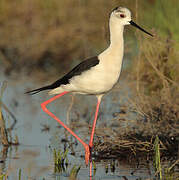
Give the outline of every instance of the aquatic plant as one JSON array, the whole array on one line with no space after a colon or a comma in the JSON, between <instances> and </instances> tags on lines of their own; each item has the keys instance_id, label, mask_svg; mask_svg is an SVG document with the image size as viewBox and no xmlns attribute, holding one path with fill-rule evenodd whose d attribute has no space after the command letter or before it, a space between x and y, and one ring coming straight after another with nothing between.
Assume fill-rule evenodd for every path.
<instances>
[{"instance_id":1,"label":"aquatic plant","mask_svg":"<svg viewBox=\"0 0 179 180\"><path fill-rule=\"evenodd\" d=\"M177 174L174 170L174 168L179 162L179 160L176 160L172 165L168 167L164 167L164 165L162 168L161 161L160 144L160 140L158 136L156 136L154 143L154 159L153 157L154 164L155 174L156 178L162 180L162 179L169 180L175 180L177 178Z\"/></svg>"},{"instance_id":2,"label":"aquatic plant","mask_svg":"<svg viewBox=\"0 0 179 180\"><path fill-rule=\"evenodd\" d=\"M3 175L0 175L0 180L3 180L5 176L5 174L1 174Z\"/></svg>"},{"instance_id":3,"label":"aquatic plant","mask_svg":"<svg viewBox=\"0 0 179 180\"><path fill-rule=\"evenodd\" d=\"M21 180L22 171L23 170L19 169L18 176L19 178L17 179Z\"/></svg>"},{"instance_id":4,"label":"aquatic plant","mask_svg":"<svg viewBox=\"0 0 179 180\"><path fill-rule=\"evenodd\" d=\"M95 176L97 168L96 164L94 160L92 160L93 173L93 176Z\"/></svg>"},{"instance_id":5,"label":"aquatic plant","mask_svg":"<svg viewBox=\"0 0 179 180\"><path fill-rule=\"evenodd\" d=\"M69 175L69 179L72 180L76 179L76 178L81 167L82 166L78 166L78 167L75 165L74 164L70 170L68 170L68 166L69 164L67 156L68 152L68 149L65 150L65 152L61 152L61 150L58 150L58 152L55 148L53 151L54 163L54 171L55 175L57 173L67 172Z\"/></svg>"},{"instance_id":6,"label":"aquatic plant","mask_svg":"<svg viewBox=\"0 0 179 180\"><path fill-rule=\"evenodd\" d=\"M76 165L75 165L71 168L70 173L69 179L71 180L75 180L77 176L79 171L80 171L81 166L76 167Z\"/></svg>"},{"instance_id":7,"label":"aquatic plant","mask_svg":"<svg viewBox=\"0 0 179 180\"><path fill-rule=\"evenodd\" d=\"M164 168L164 175L166 180L172 180L177 178L175 177L179 178L176 176L175 175L174 167L178 164L179 164L179 159L177 160L170 166L166 168Z\"/></svg>"},{"instance_id":8,"label":"aquatic plant","mask_svg":"<svg viewBox=\"0 0 179 180\"><path fill-rule=\"evenodd\" d=\"M1 142L3 145L9 145L8 137L7 132L5 121L5 120L2 113L2 97L6 87L6 83L2 83L2 86L0 90L0 128Z\"/></svg>"},{"instance_id":9,"label":"aquatic plant","mask_svg":"<svg viewBox=\"0 0 179 180\"><path fill-rule=\"evenodd\" d=\"M154 158L154 165L156 173L156 175L160 178L158 179L162 180L162 171L161 164L160 160L161 162L160 157L160 141L157 135L154 142L154 149L155 153Z\"/></svg>"},{"instance_id":10,"label":"aquatic plant","mask_svg":"<svg viewBox=\"0 0 179 180\"><path fill-rule=\"evenodd\" d=\"M53 152L54 160L54 170L55 174L57 172L59 173L65 171L68 165L68 160L67 158L68 150L67 148L65 152L61 152L60 150L58 151L57 152L55 148Z\"/></svg>"}]
</instances>

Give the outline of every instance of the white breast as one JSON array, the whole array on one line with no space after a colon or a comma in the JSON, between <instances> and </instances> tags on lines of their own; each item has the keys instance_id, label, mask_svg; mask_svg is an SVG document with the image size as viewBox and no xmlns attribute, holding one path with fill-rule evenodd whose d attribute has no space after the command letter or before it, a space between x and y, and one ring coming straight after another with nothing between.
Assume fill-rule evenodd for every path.
<instances>
[{"instance_id":1,"label":"white breast","mask_svg":"<svg viewBox=\"0 0 179 180\"><path fill-rule=\"evenodd\" d=\"M56 94L60 93L64 91L74 92L82 94L102 94L112 89L112 88L116 83L117 82L120 75L122 62L123 54L123 48L113 48L111 51L110 46L109 48L99 55L98 58L100 60L99 64L94 67L93 67L88 70L77 76L75 76L71 79L69 84L65 85L61 85L60 87L53 90L48 93L50 94Z\"/></svg>"},{"instance_id":2,"label":"white breast","mask_svg":"<svg viewBox=\"0 0 179 180\"><path fill-rule=\"evenodd\" d=\"M73 91L80 92L86 94L99 94L104 93L110 90L116 83L119 77L121 70L121 62L120 62L122 57L110 54L111 53L102 53L99 57L100 63L96 66L78 76L74 77L70 82L70 87L68 88L72 88L75 90Z\"/></svg>"}]
</instances>

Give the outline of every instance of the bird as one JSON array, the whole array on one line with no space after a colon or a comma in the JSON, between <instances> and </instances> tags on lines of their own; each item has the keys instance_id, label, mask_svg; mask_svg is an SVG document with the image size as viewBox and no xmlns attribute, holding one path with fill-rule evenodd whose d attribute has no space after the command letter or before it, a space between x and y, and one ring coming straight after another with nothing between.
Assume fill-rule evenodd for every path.
<instances>
[{"instance_id":1,"label":"bird","mask_svg":"<svg viewBox=\"0 0 179 180\"><path fill-rule=\"evenodd\" d=\"M123 59L124 51L124 43L123 34L125 25L131 25L137 28L147 34L153 37L153 35L145 30L134 22L131 17L131 13L129 9L122 7L118 6L111 11L109 18L109 25L110 41L108 47L104 51L97 55L93 57L88 58L76 66L70 71L65 75L53 83L49 85L36 89L26 92L27 93L32 95L38 93L42 91L49 90L48 95L57 95L42 103L41 106L44 112L45 112L57 121L70 133L84 146L85 150L85 161L87 166L90 160L90 175L91 177L92 159L92 153L94 133L100 104L103 96L111 90L118 81L121 71ZM54 114L48 110L46 106L53 101L68 93L80 94L89 95L93 95L97 97L97 102L95 114L89 144L86 143L66 125L58 118Z\"/></svg>"}]
</instances>

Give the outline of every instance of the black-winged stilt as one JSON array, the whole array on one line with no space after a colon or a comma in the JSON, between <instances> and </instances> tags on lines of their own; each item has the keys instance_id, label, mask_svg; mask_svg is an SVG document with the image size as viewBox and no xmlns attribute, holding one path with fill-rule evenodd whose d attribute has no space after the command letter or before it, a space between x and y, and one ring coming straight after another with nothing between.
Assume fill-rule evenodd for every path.
<instances>
[{"instance_id":1,"label":"black-winged stilt","mask_svg":"<svg viewBox=\"0 0 179 180\"><path fill-rule=\"evenodd\" d=\"M122 63L124 48L123 34L124 26L130 24L134 26L144 32L152 36L152 35L136 24L131 20L131 12L127 8L121 7L117 7L111 12L109 21L110 35L110 43L109 47L97 56L88 59L82 62L71 70L71 71L61 78L53 83L47 86L46 86L33 90L26 92L30 94L35 94L45 90L50 90L49 93L50 95L59 94L41 104L42 109L53 118L57 121L68 131L84 146L85 150L85 158L86 164L87 166L90 159L90 176L91 174L91 170L92 166L91 159L91 152L93 145L93 140L96 123L97 118L100 104L102 96L113 88L113 87L117 82L120 75ZM97 104L94 121L93 123L91 135L89 145L82 140L69 128L59 119L46 108L49 103L62 96L70 92L81 94L95 95L97 98Z\"/></svg>"}]
</instances>

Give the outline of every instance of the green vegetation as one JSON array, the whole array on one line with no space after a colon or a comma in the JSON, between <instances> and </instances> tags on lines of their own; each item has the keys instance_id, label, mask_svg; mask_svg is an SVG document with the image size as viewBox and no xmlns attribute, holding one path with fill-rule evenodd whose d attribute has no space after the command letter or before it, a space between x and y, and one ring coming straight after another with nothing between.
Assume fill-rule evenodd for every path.
<instances>
[{"instance_id":1,"label":"green vegetation","mask_svg":"<svg viewBox=\"0 0 179 180\"><path fill-rule=\"evenodd\" d=\"M179 42L178 26L178 22L179 12L177 8L179 5L179 1L177 0L167 1L169 0L157 0L151 5L150 1L147 2L149 3L143 2L142 1L141 8L142 6L144 10L147 10L147 12L142 14L139 18L145 20L150 27L155 29L158 35L159 34L163 38L170 37L170 40L174 40L175 42ZM179 48L179 44L176 44L176 47Z\"/></svg>"},{"instance_id":2,"label":"green vegetation","mask_svg":"<svg viewBox=\"0 0 179 180\"><path fill-rule=\"evenodd\" d=\"M21 177L22 171L23 170L19 169L19 180L21 180Z\"/></svg>"},{"instance_id":3,"label":"green vegetation","mask_svg":"<svg viewBox=\"0 0 179 180\"><path fill-rule=\"evenodd\" d=\"M160 145L161 142L160 141L158 136L156 136L154 144L154 161L155 175L157 179L162 180L162 179L169 180L175 180L177 177L177 172L176 174L174 170L173 170L177 163L178 165L179 161L179 160L175 161L170 167L162 167L161 162ZM163 178L162 176L163 173Z\"/></svg>"},{"instance_id":4,"label":"green vegetation","mask_svg":"<svg viewBox=\"0 0 179 180\"><path fill-rule=\"evenodd\" d=\"M55 167L54 171L55 173L57 172L61 172L65 171L65 167L69 166L68 165L68 158L67 160L68 149L66 149L66 151L64 153L59 150L57 153L56 149L54 149L54 169Z\"/></svg>"},{"instance_id":5,"label":"green vegetation","mask_svg":"<svg viewBox=\"0 0 179 180\"><path fill-rule=\"evenodd\" d=\"M58 175L62 173L66 173L68 177L69 180L76 180L78 174L80 170L81 166L79 166L73 165L70 170L68 167L69 164L67 156L68 154L68 148L65 152L61 152L61 150L58 150L58 152L55 148L53 152L54 162L54 174L58 179ZM7 171L1 174L0 172L0 180L7 180L9 175L10 175L10 174L7 169ZM23 179L22 170L23 169L19 169L17 172L17 174L18 174L16 178L19 180ZM46 179L44 178L43 178L44 180Z\"/></svg>"},{"instance_id":6,"label":"green vegetation","mask_svg":"<svg viewBox=\"0 0 179 180\"><path fill-rule=\"evenodd\" d=\"M69 179L71 180L75 180L77 177L78 173L80 169L80 165L79 167L77 167L74 165L71 170L70 173Z\"/></svg>"},{"instance_id":7,"label":"green vegetation","mask_svg":"<svg viewBox=\"0 0 179 180\"><path fill-rule=\"evenodd\" d=\"M154 157L155 160L154 165L156 173L160 180L162 180L162 172L160 158L160 142L158 137L157 135L154 143L155 156Z\"/></svg>"},{"instance_id":8,"label":"green vegetation","mask_svg":"<svg viewBox=\"0 0 179 180\"><path fill-rule=\"evenodd\" d=\"M69 179L72 180L76 179L76 178L81 167L82 166L78 166L78 167L75 165L74 164L70 171L68 172L67 173L68 169L68 166L69 164L67 156L68 152L68 149L65 150L65 152L61 152L60 150L58 151L57 152L55 148L53 153L54 159L54 173L57 174L55 173L60 173L64 172L69 174Z\"/></svg>"},{"instance_id":9,"label":"green vegetation","mask_svg":"<svg viewBox=\"0 0 179 180\"><path fill-rule=\"evenodd\" d=\"M2 174L1 176L0 174L0 180L6 180L7 179L7 175L6 174Z\"/></svg>"},{"instance_id":10,"label":"green vegetation","mask_svg":"<svg viewBox=\"0 0 179 180\"><path fill-rule=\"evenodd\" d=\"M94 160L92 160L93 172L93 176L95 176L96 172L97 169L96 164Z\"/></svg>"}]
</instances>

